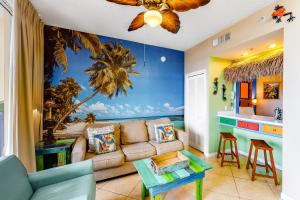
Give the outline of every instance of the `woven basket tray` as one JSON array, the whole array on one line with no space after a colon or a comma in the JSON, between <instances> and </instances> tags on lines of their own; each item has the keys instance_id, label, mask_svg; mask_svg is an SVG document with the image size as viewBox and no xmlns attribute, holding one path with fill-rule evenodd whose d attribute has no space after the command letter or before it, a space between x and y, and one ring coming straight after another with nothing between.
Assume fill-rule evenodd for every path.
<instances>
[{"instance_id":1,"label":"woven basket tray","mask_svg":"<svg viewBox=\"0 0 300 200\"><path fill-rule=\"evenodd\" d=\"M159 155L151 157L150 167L157 175L161 175L167 173L173 172L187 167L189 166L189 159L184 155L180 152L179 151L175 152L172 152Z\"/></svg>"}]
</instances>

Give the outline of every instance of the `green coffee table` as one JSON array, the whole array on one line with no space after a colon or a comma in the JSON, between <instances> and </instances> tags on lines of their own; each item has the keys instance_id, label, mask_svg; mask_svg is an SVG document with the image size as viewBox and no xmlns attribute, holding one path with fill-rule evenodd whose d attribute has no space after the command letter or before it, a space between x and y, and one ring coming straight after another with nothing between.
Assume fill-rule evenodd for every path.
<instances>
[{"instance_id":1,"label":"green coffee table","mask_svg":"<svg viewBox=\"0 0 300 200\"><path fill-rule=\"evenodd\" d=\"M186 150L182 150L181 153L188 157L190 161L190 167L183 169L170 173L165 174L160 176L156 175L149 167L150 159L145 159L133 162L142 180L142 199L144 200L146 196L150 193L151 200L162 200L162 194L171 190L187 184L192 182L196 182L196 200L202 200L203 179L207 170L212 169L212 167L208 164L193 154Z\"/></svg>"},{"instance_id":2,"label":"green coffee table","mask_svg":"<svg viewBox=\"0 0 300 200\"><path fill-rule=\"evenodd\" d=\"M43 142L38 143L35 150L36 156L36 161L37 171L43 170L46 169L45 166L45 161L44 156L46 155L53 154L57 154L57 163L54 165L60 166L68 164L72 163L71 162L71 153L72 147L76 140L77 139L71 138L73 139L64 139L58 140L53 144L46 144Z\"/></svg>"}]
</instances>

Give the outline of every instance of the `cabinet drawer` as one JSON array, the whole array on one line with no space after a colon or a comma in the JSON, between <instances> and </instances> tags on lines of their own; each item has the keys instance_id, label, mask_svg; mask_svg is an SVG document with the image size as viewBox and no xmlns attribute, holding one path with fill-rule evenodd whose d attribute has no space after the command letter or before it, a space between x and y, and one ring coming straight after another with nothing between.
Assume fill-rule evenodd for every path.
<instances>
[{"instance_id":1,"label":"cabinet drawer","mask_svg":"<svg viewBox=\"0 0 300 200\"><path fill-rule=\"evenodd\" d=\"M259 124L255 123L248 122L242 121L238 121L238 127L250 130L259 131Z\"/></svg>"},{"instance_id":2,"label":"cabinet drawer","mask_svg":"<svg viewBox=\"0 0 300 200\"><path fill-rule=\"evenodd\" d=\"M263 124L265 125L262 125L262 132L267 133L275 134L280 135L282 135L283 131L283 128L282 127L267 125Z\"/></svg>"},{"instance_id":3,"label":"cabinet drawer","mask_svg":"<svg viewBox=\"0 0 300 200\"><path fill-rule=\"evenodd\" d=\"M228 118L220 117L220 123L230 125L232 126L236 126L236 121L237 120Z\"/></svg>"}]
</instances>

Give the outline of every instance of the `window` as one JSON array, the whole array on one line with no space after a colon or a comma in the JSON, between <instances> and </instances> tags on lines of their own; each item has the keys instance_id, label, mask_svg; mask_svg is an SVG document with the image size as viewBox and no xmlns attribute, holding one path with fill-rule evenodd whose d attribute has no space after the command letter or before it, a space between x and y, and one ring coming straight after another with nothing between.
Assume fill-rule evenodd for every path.
<instances>
[{"instance_id":1,"label":"window","mask_svg":"<svg viewBox=\"0 0 300 200\"><path fill-rule=\"evenodd\" d=\"M8 94L8 81L10 64L10 46L11 28L11 24L12 18L11 13L12 13L9 7L9 3L5 0L0 0L0 156L2 155L4 146L5 137L4 132L5 134L5 124L7 123L5 110Z\"/></svg>"}]
</instances>

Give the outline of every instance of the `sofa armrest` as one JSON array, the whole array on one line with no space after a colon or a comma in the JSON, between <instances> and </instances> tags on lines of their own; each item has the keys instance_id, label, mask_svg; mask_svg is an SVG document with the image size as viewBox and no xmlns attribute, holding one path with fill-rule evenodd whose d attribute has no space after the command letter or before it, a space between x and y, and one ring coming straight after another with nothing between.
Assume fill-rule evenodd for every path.
<instances>
[{"instance_id":1,"label":"sofa armrest","mask_svg":"<svg viewBox=\"0 0 300 200\"><path fill-rule=\"evenodd\" d=\"M92 160L86 160L88 161L84 161L76 163L58 167L33 173L29 173L28 176L30 182L34 190L38 189L38 188L57 183L72 179L91 174L93 174L93 165Z\"/></svg>"},{"instance_id":2,"label":"sofa armrest","mask_svg":"<svg viewBox=\"0 0 300 200\"><path fill-rule=\"evenodd\" d=\"M182 142L185 150L188 150L189 146L189 134L187 132L177 129L175 129L175 132L178 140Z\"/></svg>"},{"instance_id":3,"label":"sofa armrest","mask_svg":"<svg viewBox=\"0 0 300 200\"><path fill-rule=\"evenodd\" d=\"M73 148L71 155L71 162L74 163L82 161L85 159L86 152L87 142L84 136L79 136L81 137L78 137Z\"/></svg>"}]
</instances>

